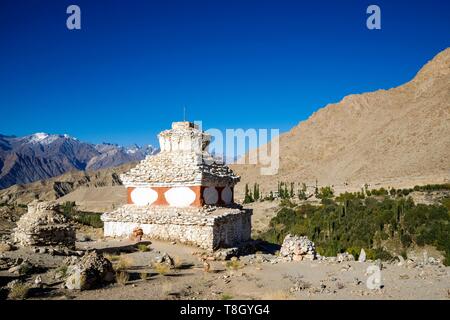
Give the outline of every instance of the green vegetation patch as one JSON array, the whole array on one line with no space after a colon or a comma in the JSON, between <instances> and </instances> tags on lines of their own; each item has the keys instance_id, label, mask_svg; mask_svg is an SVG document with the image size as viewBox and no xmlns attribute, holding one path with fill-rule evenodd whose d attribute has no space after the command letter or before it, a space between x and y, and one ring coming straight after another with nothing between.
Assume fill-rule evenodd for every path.
<instances>
[{"instance_id":1,"label":"green vegetation patch","mask_svg":"<svg viewBox=\"0 0 450 320\"><path fill-rule=\"evenodd\" d=\"M76 210L75 202L66 202L60 206L60 210L62 214L63 214L69 219L73 221L84 225L91 226L95 228L103 228L103 222L100 217L101 217L101 213L91 212L85 212Z\"/></svg>"},{"instance_id":2,"label":"green vegetation patch","mask_svg":"<svg viewBox=\"0 0 450 320\"><path fill-rule=\"evenodd\" d=\"M282 203L281 208L275 217L271 220L269 229L261 235L261 239L269 242L281 244L285 236L289 233L297 235L305 235L315 242L318 253L325 256L335 256L341 252L347 251L357 256L361 248L365 248L368 259L378 259L388 260L393 257L381 248L386 240L399 240L404 250L414 244L421 246L426 245L432 245L446 254L444 264L450 265L450 200L444 199L442 205L433 205L415 204L410 197L391 198L385 195L382 199L371 197L362 198L356 193L346 193L341 195L334 200L327 197L322 197L322 204L318 206L304 204L296 206L289 202ZM374 194L386 195L385 191L379 190Z\"/></svg>"}]
</instances>

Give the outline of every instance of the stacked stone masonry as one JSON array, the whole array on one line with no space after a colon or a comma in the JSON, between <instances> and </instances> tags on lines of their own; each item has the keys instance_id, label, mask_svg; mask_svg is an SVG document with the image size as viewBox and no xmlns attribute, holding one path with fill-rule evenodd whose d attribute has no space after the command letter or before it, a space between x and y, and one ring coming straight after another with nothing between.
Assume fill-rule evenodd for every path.
<instances>
[{"instance_id":1,"label":"stacked stone masonry","mask_svg":"<svg viewBox=\"0 0 450 320\"><path fill-rule=\"evenodd\" d=\"M102 215L105 236L124 237L130 235L135 228L141 228L147 237L179 241L185 243L194 244L206 249L215 249L223 247L232 247L250 239L251 229L251 216L252 212L234 204L234 186L240 179L230 168L214 159L207 150L211 137L200 130L195 124L188 122L174 122L171 129L160 132L159 137L161 153L147 157L134 168L120 177L127 190L128 204L114 211Z\"/></svg>"},{"instance_id":2,"label":"stacked stone masonry","mask_svg":"<svg viewBox=\"0 0 450 320\"><path fill-rule=\"evenodd\" d=\"M196 125L188 122L174 122L171 130L166 130L160 133L159 138L161 152L156 155L148 156L135 167L128 172L121 175L121 180L127 188L129 204L148 205L165 205L181 207L192 206L201 206L205 204L227 205L233 202L234 193L233 188L240 178L234 174L230 168L215 160L207 151L210 140L210 136L200 131Z\"/></svg>"},{"instance_id":3,"label":"stacked stone masonry","mask_svg":"<svg viewBox=\"0 0 450 320\"><path fill-rule=\"evenodd\" d=\"M250 239L251 227L251 211L239 208L208 207L206 208L184 208L126 205L115 211L102 215L105 235L120 237L125 237L130 235L136 227L141 228L147 237L165 240L176 241L188 244L196 245L204 249L212 250L224 247L232 247Z\"/></svg>"},{"instance_id":4,"label":"stacked stone masonry","mask_svg":"<svg viewBox=\"0 0 450 320\"><path fill-rule=\"evenodd\" d=\"M54 202L44 202L34 201L28 205L28 212L22 216L18 222L13 234L13 239L19 246L51 246L62 245L72 248L75 244L75 230L73 226L63 215L56 212L56 208L57 204Z\"/></svg>"}]
</instances>

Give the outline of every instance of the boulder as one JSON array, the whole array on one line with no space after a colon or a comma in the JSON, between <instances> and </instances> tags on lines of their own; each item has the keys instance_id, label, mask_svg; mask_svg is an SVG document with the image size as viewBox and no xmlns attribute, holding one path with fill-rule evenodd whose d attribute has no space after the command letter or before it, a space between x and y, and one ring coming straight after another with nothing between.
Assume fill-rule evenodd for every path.
<instances>
[{"instance_id":1,"label":"boulder","mask_svg":"<svg viewBox=\"0 0 450 320\"><path fill-rule=\"evenodd\" d=\"M74 259L72 264L68 266L67 271L68 276L65 283L65 288L72 290L88 290L114 281L115 277L115 273L111 262L95 251L91 251L86 253L80 260Z\"/></svg>"},{"instance_id":2,"label":"boulder","mask_svg":"<svg viewBox=\"0 0 450 320\"><path fill-rule=\"evenodd\" d=\"M173 258L166 253L163 253L162 255L155 258L155 262L157 263L161 263L165 264L170 267L168 268L173 268L175 265Z\"/></svg>"}]
</instances>

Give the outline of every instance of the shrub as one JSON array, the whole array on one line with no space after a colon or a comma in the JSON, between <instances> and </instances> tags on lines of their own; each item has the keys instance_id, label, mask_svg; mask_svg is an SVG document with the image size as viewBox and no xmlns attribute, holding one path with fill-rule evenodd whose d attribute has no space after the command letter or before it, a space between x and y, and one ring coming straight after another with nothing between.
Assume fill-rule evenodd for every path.
<instances>
[{"instance_id":1,"label":"shrub","mask_svg":"<svg viewBox=\"0 0 450 320\"><path fill-rule=\"evenodd\" d=\"M9 294L8 293L8 298L14 300L21 300L25 299L28 295L28 294L30 287L25 283L15 283L11 288Z\"/></svg>"},{"instance_id":2,"label":"shrub","mask_svg":"<svg viewBox=\"0 0 450 320\"><path fill-rule=\"evenodd\" d=\"M124 286L128 283L129 279L129 273L125 271L121 271L116 274L116 281L119 285Z\"/></svg>"},{"instance_id":3,"label":"shrub","mask_svg":"<svg viewBox=\"0 0 450 320\"><path fill-rule=\"evenodd\" d=\"M154 271L161 275L165 275L170 271L170 267L167 264L163 263L154 263L153 266Z\"/></svg>"},{"instance_id":4,"label":"shrub","mask_svg":"<svg viewBox=\"0 0 450 320\"><path fill-rule=\"evenodd\" d=\"M326 187L321 187L317 195L317 198L321 199L328 198L332 198L334 195L334 190L329 186L324 186Z\"/></svg>"},{"instance_id":5,"label":"shrub","mask_svg":"<svg viewBox=\"0 0 450 320\"><path fill-rule=\"evenodd\" d=\"M148 246L149 245L143 244L138 244L137 247L138 250L142 252L146 252L150 250Z\"/></svg>"},{"instance_id":6,"label":"shrub","mask_svg":"<svg viewBox=\"0 0 450 320\"><path fill-rule=\"evenodd\" d=\"M228 294L224 294L226 293L222 294L221 299L222 300L229 300L233 299L233 296Z\"/></svg>"},{"instance_id":7,"label":"shrub","mask_svg":"<svg viewBox=\"0 0 450 320\"><path fill-rule=\"evenodd\" d=\"M129 269L133 264L134 263L133 258L130 257L123 254L119 256L117 264L115 266L115 270L117 271L121 271Z\"/></svg>"},{"instance_id":8,"label":"shrub","mask_svg":"<svg viewBox=\"0 0 450 320\"><path fill-rule=\"evenodd\" d=\"M401 234L400 237L401 242L404 248L405 247L409 247L412 243L412 239L410 235L408 234Z\"/></svg>"},{"instance_id":9,"label":"shrub","mask_svg":"<svg viewBox=\"0 0 450 320\"><path fill-rule=\"evenodd\" d=\"M59 206L59 211L69 219L73 221L84 225L91 226L95 228L103 228L103 222L100 217L101 217L101 213L89 212L83 212L76 210L76 202L65 202Z\"/></svg>"},{"instance_id":10,"label":"shrub","mask_svg":"<svg viewBox=\"0 0 450 320\"><path fill-rule=\"evenodd\" d=\"M237 270L243 267L240 262L239 260L229 260L231 261L227 261L226 266L227 269L230 270Z\"/></svg>"},{"instance_id":11,"label":"shrub","mask_svg":"<svg viewBox=\"0 0 450 320\"><path fill-rule=\"evenodd\" d=\"M388 252L383 249L379 248L375 248L377 249L374 249L374 258L373 260L379 259L385 261L389 261L394 259L394 257Z\"/></svg>"},{"instance_id":12,"label":"shrub","mask_svg":"<svg viewBox=\"0 0 450 320\"><path fill-rule=\"evenodd\" d=\"M263 300L286 300L290 299L290 295L284 291L283 290L279 290L277 291L265 293L262 297Z\"/></svg>"},{"instance_id":13,"label":"shrub","mask_svg":"<svg viewBox=\"0 0 450 320\"><path fill-rule=\"evenodd\" d=\"M148 278L148 273L144 272L141 272L140 274L140 278L143 280L147 280Z\"/></svg>"},{"instance_id":14,"label":"shrub","mask_svg":"<svg viewBox=\"0 0 450 320\"><path fill-rule=\"evenodd\" d=\"M67 265L63 265L61 266L55 270L55 271L56 274L60 274L62 278L65 278L67 275L68 267Z\"/></svg>"},{"instance_id":15,"label":"shrub","mask_svg":"<svg viewBox=\"0 0 450 320\"><path fill-rule=\"evenodd\" d=\"M297 205L291 201L292 200L285 198L287 199L282 199L280 203L280 206L285 207L293 208Z\"/></svg>"},{"instance_id":16,"label":"shrub","mask_svg":"<svg viewBox=\"0 0 450 320\"><path fill-rule=\"evenodd\" d=\"M103 222L101 219L101 214L99 213L83 212L81 212L73 216L73 218L75 221L84 225L91 226L95 228L103 228Z\"/></svg>"},{"instance_id":17,"label":"shrub","mask_svg":"<svg viewBox=\"0 0 450 320\"><path fill-rule=\"evenodd\" d=\"M104 254L104 257L111 262L114 262L119 261L120 257L119 255L113 254Z\"/></svg>"},{"instance_id":18,"label":"shrub","mask_svg":"<svg viewBox=\"0 0 450 320\"><path fill-rule=\"evenodd\" d=\"M361 251L361 248L359 247L350 247L345 250L348 253L353 255L356 260L359 258L359 255Z\"/></svg>"}]
</instances>

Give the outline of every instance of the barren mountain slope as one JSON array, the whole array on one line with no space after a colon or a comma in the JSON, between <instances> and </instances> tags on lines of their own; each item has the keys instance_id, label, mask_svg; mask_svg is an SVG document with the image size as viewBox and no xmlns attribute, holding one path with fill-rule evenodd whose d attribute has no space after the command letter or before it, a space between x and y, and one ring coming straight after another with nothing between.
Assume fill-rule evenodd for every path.
<instances>
[{"instance_id":1,"label":"barren mountain slope","mask_svg":"<svg viewBox=\"0 0 450 320\"><path fill-rule=\"evenodd\" d=\"M450 177L450 48L447 48L421 69L412 81L396 88L355 95L349 95L337 104L330 104L314 113L311 117L280 137L280 169L277 176L261 176L257 166L245 165L232 165L233 169L243 177L237 194L241 194L245 183L259 182L264 190L275 189L278 180L313 184L316 178L320 185L331 184L342 186L346 183L355 187L365 183L391 186L414 183L441 183Z\"/></svg>"},{"instance_id":2,"label":"barren mountain slope","mask_svg":"<svg viewBox=\"0 0 450 320\"><path fill-rule=\"evenodd\" d=\"M0 203L19 204L27 204L35 199L48 200L54 200L62 197L67 201L84 201L86 197L87 201L94 197L98 197L98 201L105 200L99 194L99 190L103 190L107 194L117 194L117 188L114 186L121 186L121 182L118 175L127 171L137 164L133 162L117 167L93 171L74 171L46 180L39 181L24 185L15 185L8 188L0 190ZM84 192L81 191L71 196L63 197L81 188L83 188ZM113 197L110 202L115 203L118 197ZM125 188L122 193L125 195ZM89 194L90 198L87 198Z\"/></svg>"}]
</instances>

